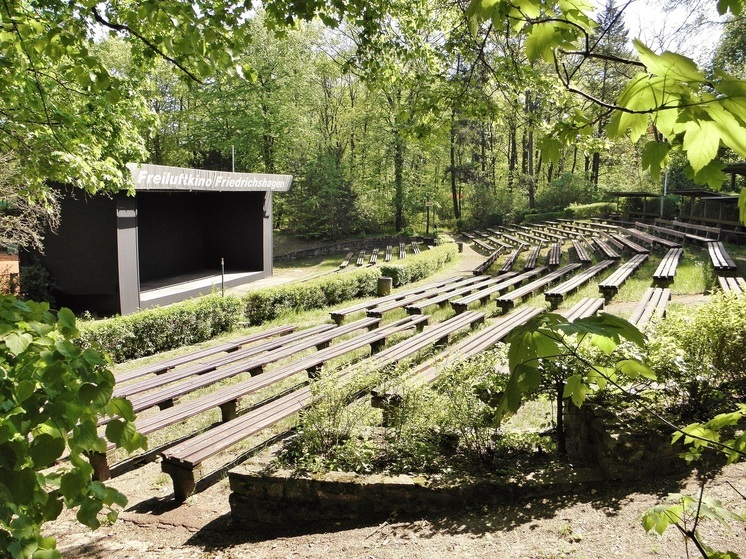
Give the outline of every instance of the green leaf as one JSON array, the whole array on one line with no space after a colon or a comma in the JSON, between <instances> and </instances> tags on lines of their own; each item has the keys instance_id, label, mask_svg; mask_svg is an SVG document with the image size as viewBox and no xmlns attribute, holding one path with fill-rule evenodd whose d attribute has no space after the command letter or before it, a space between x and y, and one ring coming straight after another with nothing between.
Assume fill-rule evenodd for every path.
<instances>
[{"instance_id":1,"label":"green leaf","mask_svg":"<svg viewBox=\"0 0 746 559\"><path fill-rule=\"evenodd\" d=\"M4 339L9 350L16 356L18 356L24 352L29 346L33 340L32 335L25 333L21 334L14 332Z\"/></svg>"},{"instance_id":2,"label":"green leaf","mask_svg":"<svg viewBox=\"0 0 746 559\"><path fill-rule=\"evenodd\" d=\"M581 407L584 401L589 388L583 381L582 375L571 375L566 381L563 393L563 398L571 397L572 401L576 407Z\"/></svg>"},{"instance_id":3,"label":"green leaf","mask_svg":"<svg viewBox=\"0 0 746 559\"><path fill-rule=\"evenodd\" d=\"M529 35L525 42L526 55L529 61L533 62L540 59L546 62L552 62L554 56L553 49L559 45L556 29L553 24L539 24L530 25Z\"/></svg>"},{"instance_id":4,"label":"green leaf","mask_svg":"<svg viewBox=\"0 0 746 559\"><path fill-rule=\"evenodd\" d=\"M664 165L665 160L671 148L670 144L663 142L650 141L645 146L642 153L641 161L643 169L648 169L655 180L660 179L660 172Z\"/></svg>"},{"instance_id":5,"label":"green leaf","mask_svg":"<svg viewBox=\"0 0 746 559\"><path fill-rule=\"evenodd\" d=\"M63 308L57 313L59 327L61 332L65 337L69 338L78 336L79 332L76 326L76 318L73 312L68 308Z\"/></svg>"},{"instance_id":6,"label":"green leaf","mask_svg":"<svg viewBox=\"0 0 746 559\"><path fill-rule=\"evenodd\" d=\"M60 484L60 493L68 500L73 500L85 493L87 487L91 480L90 477L77 470L73 470L63 474Z\"/></svg>"},{"instance_id":7,"label":"green leaf","mask_svg":"<svg viewBox=\"0 0 746 559\"><path fill-rule=\"evenodd\" d=\"M34 438L29 447L29 453L35 468L40 469L48 467L61 457L66 447L64 438L58 437L54 437L48 434L41 434Z\"/></svg>"},{"instance_id":8,"label":"green leaf","mask_svg":"<svg viewBox=\"0 0 746 559\"><path fill-rule=\"evenodd\" d=\"M717 10L720 15L725 15L729 10L734 16L738 16L741 13L743 6L742 0L717 0L716 7L717 5Z\"/></svg>"},{"instance_id":9,"label":"green leaf","mask_svg":"<svg viewBox=\"0 0 746 559\"><path fill-rule=\"evenodd\" d=\"M630 359L618 361L616 368L619 371L630 379L635 379L641 376L654 381L656 378L655 372L650 368L638 360Z\"/></svg>"},{"instance_id":10,"label":"green leaf","mask_svg":"<svg viewBox=\"0 0 746 559\"><path fill-rule=\"evenodd\" d=\"M107 407L107 415L113 417L118 416L127 421L134 422L136 418L133 408L132 403L128 400L124 398L112 398Z\"/></svg>"},{"instance_id":11,"label":"green leaf","mask_svg":"<svg viewBox=\"0 0 746 559\"><path fill-rule=\"evenodd\" d=\"M656 54L640 41L636 39L632 42L638 52L640 60L651 74L675 80L694 84L703 82L705 78L702 72L700 72L695 62L691 59L682 55L668 51L665 52L660 55Z\"/></svg>"},{"instance_id":12,"label":"green leaf","mask_svg":"<svg viewBox=\"0 0 746 559\"><path fill-rule=\"evenodd\" d=\"M686 130L684 137L683 148L686 152L687 158L695 173L700 171L716 157L718 149L720 145L720 134L716 123L710 120L689 121L685 126Z\"/></svg>"}]
</instances>

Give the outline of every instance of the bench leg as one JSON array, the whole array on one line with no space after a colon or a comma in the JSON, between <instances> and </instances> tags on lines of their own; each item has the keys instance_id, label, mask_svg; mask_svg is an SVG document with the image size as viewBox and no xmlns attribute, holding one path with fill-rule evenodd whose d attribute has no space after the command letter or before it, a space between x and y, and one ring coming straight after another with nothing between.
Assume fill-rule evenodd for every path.
<instances>
[{"instance_id":1,"label":"bench leg","mask_svg":"<svg viewBox=\"0 0 746 559\"><path fill-rule=\"evenodd\" d=\"M100 481L106 481L111 479L111 475L108 463L107 453L92 452L87 454L89 462L93 469L93 480Z\"/></svg>"},{"instance_id":2,"label":"bench leg","mask_svg":"<svg viewBox=\"0 0 746 559\"><path fill-rule=\"evenodd\" d=\"M382 340L377 340L371 343L370 345L371 349L371 353L374 354L380 352L385 346L386 340L384 339L380 339Z\"/></svg>"},{"instance_id":3,"label":"bench leg","mask_svg":"<svg viewBox=\"0 0 746 559\"><path fill-rule=\"evenodd\" d=\"M316 345L316 349L320 351L321 350L327 348L331 345L331 341L327 341Z\"/></svg>"},{"instance_id":4,"label":"bench leg","mask_svg":"<svg viewBox=\"0 0 746 559\"><path fill-rule=\"evenodd\" d=\"M385 394L383 395L374 395L371 399L371 406L382 410L382 426L387 427L391 427L400 423L400 419L402 399L401 395L397 394Z\"/></svg>"},{"instance_id":5,"label":"bench leg","mask_svg":"<svg viewBox=\"0 0 746 559\"><path fill-rule=\"evenodd\" d=\"M162 471L171 477L174 489L174 496L177 501L183 502L189 497L194 494L196 487L195 471L199 471L199 465L195 468L184 465L171 462L164 460L161 464Z\"/></svg>"},{"instance_id":6,"label":"bench leg","mask_svg":"<svg viewBox=\"0 0 746 559\"><path fill-rule=\"evenodd\" d=\"M163 401L158 404L157 407L161 410L167 409L173 407L174 403L173 399L169 399L164 401Z\"/></svg>"},{"instance_id":7,"label":"bench leg","mask_svg":"<svg viewBox=\"0 0 746 559\"><path fill-rule=\"evenodd\" d=\"M237 399L232 401L223 403L219 406L221 411L222 421L225 422L235 419L238 415L237 411L238 407L238 403Z\"/></svg>"}]
</instances>

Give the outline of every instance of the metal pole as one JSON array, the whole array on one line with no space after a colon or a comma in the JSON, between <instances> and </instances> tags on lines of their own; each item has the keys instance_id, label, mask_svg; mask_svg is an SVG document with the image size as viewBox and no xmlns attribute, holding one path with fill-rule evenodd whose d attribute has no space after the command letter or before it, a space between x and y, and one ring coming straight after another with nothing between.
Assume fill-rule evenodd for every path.
<instances>
[{"instance_id":1,"label":"metal pole","mask_svg":"<svg viewBox=\"0 0 746 559\"><path fill-rule=\"evenodd\" d=\"M221 296L225 297L224 296L225 272L224 259L225 258L221 257Z\"/></svg>"},{"instance_id":2,"label":"metal pole","mask_svg":"<svg viewBox=\"0 0 746 559\"><path fill-rule=\"evenodd\" d=\"M663 218L664 210L664 201L667 194L668 173L668 169L667 167L665 173L664 177L663 196L661 199L660 210L660 217Z\"/></svg>"},{"instance_id":3,"label":"metal pole","mask_svg":"<svg viewBox=\"0 0 746 559\"><path fill-rule=\"evenodd\" d=\"M232 147L232 172L235 172L235 148L233 144Z\"/></svg>"},{"instance_id":4,"label":"metal pole","mask_svg":"<svg viewBox=\"0 0 746 559\"><path fill-rule=\"evenodd\" d=\"M429 194L426 198L426 231L425 233L427 237L429 235L430 225L430 213Z\"/></svg>"}]
</instances>

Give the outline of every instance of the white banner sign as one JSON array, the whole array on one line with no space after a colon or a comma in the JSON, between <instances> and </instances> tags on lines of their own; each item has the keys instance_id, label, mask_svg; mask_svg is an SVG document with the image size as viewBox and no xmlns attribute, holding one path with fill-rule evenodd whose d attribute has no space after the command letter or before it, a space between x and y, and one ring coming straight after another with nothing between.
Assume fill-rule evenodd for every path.
<instances>
[{"instance_id":1,"label":"white banner sign","mask_svg":"<svg viewBox=\"0 0 746 559\"><path fill-rule=\"evenodd\" d=\"M183 168L148 164L131 164L127 165L132 174L136 190L167 190L222 191L275 191L284 192L289 190L293 177L288 175L241 173Z\"/></svg>"}]
</instances>

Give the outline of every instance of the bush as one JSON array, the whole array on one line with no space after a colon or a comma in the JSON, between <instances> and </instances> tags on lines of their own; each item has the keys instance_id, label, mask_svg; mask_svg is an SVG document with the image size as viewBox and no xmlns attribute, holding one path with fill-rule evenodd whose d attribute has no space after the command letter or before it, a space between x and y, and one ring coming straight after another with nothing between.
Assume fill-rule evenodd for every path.
<instances>
[{"instance_id":1,"label":"bush","mask_svg":"<svg viewBox=\"0 0 746 559\"><path fill-rule=\"evenodd\" d=\"M381 266L381 275L391 277L394 286L399 286L420 280L432 274L448 262L455 258L458 252L457 244L447 243L422 252L418 255L394 262L390 262Z\"/></svg>"},{"instance_id":2,"label":"bush","mask_svg":"<svg viewBox=\"0 0 746 559\"><path fill-rule=\"evenodd\" d=\"M606 216L612 213L616 210L616 204L613 202L601 202L582 205L572 204L567 208L567 212L571 218L580 219L587 219L593 217L601 217Z\"/></svg>"},{"instance_id":3,"label":"bush","mask_svg":"<svg viewBox=\"0 0 746 559\"><path fill-rule=\"evenodd\" d=\"M243 299L245 307L245 314L250 324L257 325L276 318L288 312L318 309L356 298L375 295L377 286L377 278L381 276L381 268L365 268L331 275L302 283L296 283L249 292Z\"/></svg>"},{"instance_id":4,"label":"bush","mask_svg":"<svg viewBox=\"0 0 746 559\"><path fill-rule=\"evenodd\" d=\"M93 469L84 456L93 452L105 452L107 441L96 433L98 421L104 415L114 418L106 426L106 439L130 451L147 446L144 438L135 431L131 404L121 399L111 399L115 381L102 355L90 348L84 350L71 341L78 335L75 317L69 309L61 309L56 315L50 312L48 303L22 302L11 296L1 296L0 303L3 337L0 343L0 363L3 373L0 383L0 399L3 409L0 419L0 486L3 490L0 505L0 550L0 557L28 558L60 557L54 538L43 537L41 530L44 523L56 519L65 507L77 510L77 520L93 529L100 525L102 512L112 522L126 502L124 495L92 479ZM65 453L68 459L63 465L54 466Z\"/></svg>"},{"instance_id":5,"label":"bush","mask_svg":"<svg viewBox=\"0 0 746 559\"><path fill-rule=\"evenodd\" d=\"M231 296L210 295L167 307L144 310L134 314L82 324L80 342L84 346L95 346L108 353L114 362L121 362L209 340L219 334L231 331L239 327L244 320L243 312L244 304L242 298Z\"/></svg>"}]
</instances>

